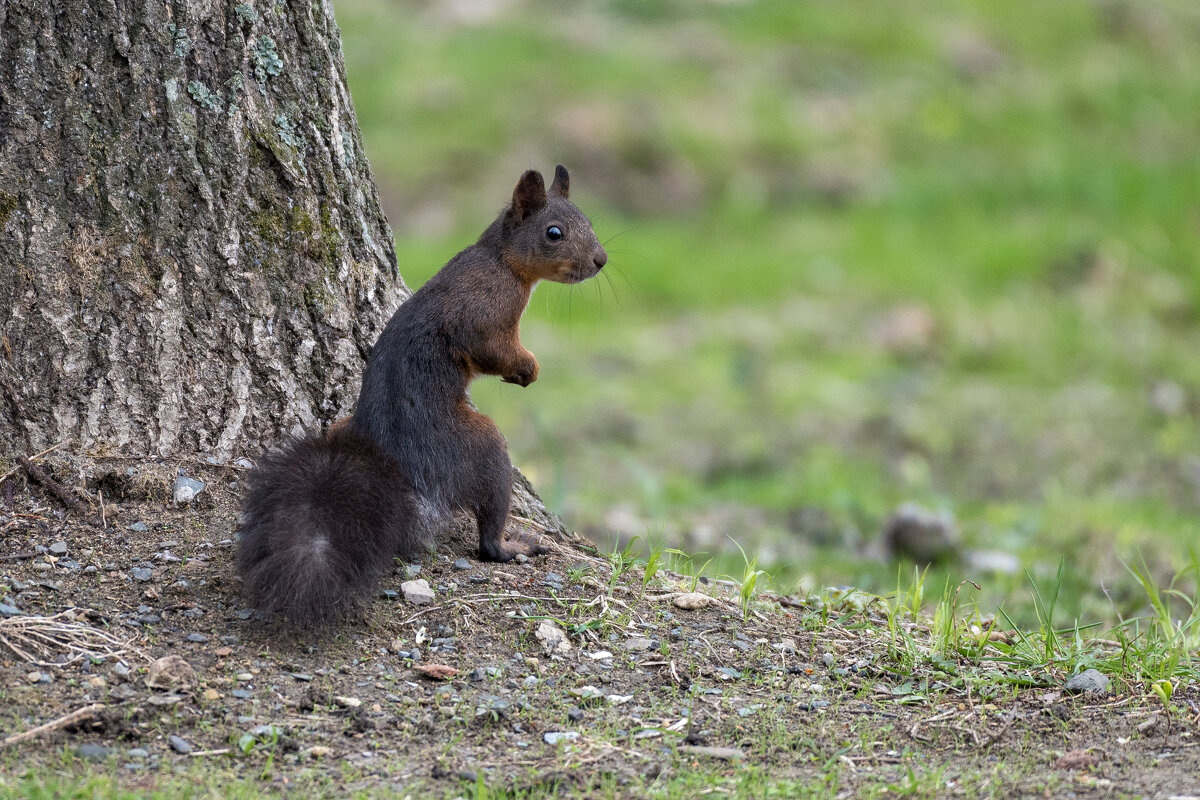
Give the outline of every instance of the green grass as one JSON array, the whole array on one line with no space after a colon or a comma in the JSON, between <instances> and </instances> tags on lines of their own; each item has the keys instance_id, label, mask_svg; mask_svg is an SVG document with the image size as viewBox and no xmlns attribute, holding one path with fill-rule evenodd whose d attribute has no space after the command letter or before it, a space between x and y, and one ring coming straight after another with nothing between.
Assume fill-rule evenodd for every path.
<instances>
[{"instance_id":1,"label":"green grass","mask_svg":"<svg viewBox=\"0 0 1200 800\"><path fill-rule=\"evenodd\" d=\"M589 213L612 258L602 278L577 287L539 287L523 324L523 338L543 363L539 383L523 391L481 380L474 398L505 430L515 460L572 525L597 536L663 534L672 543L714 557L714 575L739 569L726 534L756 551L776 584L854 584L878 592L890 589L896 572L875 545L885 517L902 501L953 511L968 549L1001 549L1020 557L1020 570L998 575L955 564L930 573L931 585L979 581L985 606L1004 606L1020 624L1040 624L1024 573L1045 581L1065 555L1058 612L1063 620L1113 620L1145 611L1146 595L1124 566L1146 553L1149 577L1160 585L1188 563L1186 545L1200 537L1200 164L1195 157L1195 131L1200 128L1200 10L1185 0L1121 4L1023 2L1000 10L985 1L905 4L607 2L573 7L530 1L469 22L421 4L358 0L338 4L349 77L367 149L396 230L401 271L415 287L486 225L526 166L570 165L577 202ZM818 532L793 524L799 509L817 509L826 521ZM905 308L920 330L905 333Z\"/></svg>"}]
</instances>

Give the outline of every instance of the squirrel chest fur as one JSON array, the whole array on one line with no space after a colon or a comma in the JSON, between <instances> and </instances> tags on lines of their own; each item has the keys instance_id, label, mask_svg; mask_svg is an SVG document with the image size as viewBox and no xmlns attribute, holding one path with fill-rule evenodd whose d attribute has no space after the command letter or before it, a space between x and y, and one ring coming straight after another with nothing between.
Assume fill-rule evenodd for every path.
<instances>
[{"instance_id":1,"label":"squirrel chest fur","mask_svg":"<svg viewBox=\"0 0 1200 800\"><path fill-rule=\"evenodd\" d=\"M478 525L480 558L506 562L516 555L546 552L541 545L503 540L511 496L512 470L504 439L490 419L470 406L467 388L477 375L498 375L505 381L526 387L538 377L538 361L519 342L519 321L537 281L578 282L596 275L608 260L587 219L569 200L569 173L560 165L548 192L540 173L528 170L518 182L510 205L474 244L459 253L395 312L371 352L354 415L325 434L290 440L264 457L252 475L244 506L238 562L248 600L260 611L304 624L330 621L371 592L394 558L429 549L451 510L471 512Z\"/></svg>"}]
</instances>

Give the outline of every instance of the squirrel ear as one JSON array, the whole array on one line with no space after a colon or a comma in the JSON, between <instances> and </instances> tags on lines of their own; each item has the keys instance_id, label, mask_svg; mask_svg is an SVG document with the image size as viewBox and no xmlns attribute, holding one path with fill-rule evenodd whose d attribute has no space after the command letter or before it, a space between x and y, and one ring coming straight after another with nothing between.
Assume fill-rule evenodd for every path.
<instances>
[{"instance_id":1,"label":"squirrel ear","mask_svg":"<svg viewBox=\"0 0 1200 800\"><path fill-rule=\"evenodd\" d=\"M569 197L569 175L567 170L562 164L556 165L554 180L549 190L550 194L566 199Z\"/></svg>"},{"instance_id":2,"label":"squirrel ear","mask_svg":"<svg viewBox=\"0 0 1200 800\"><path fill-rule=\"evenodd\" d=\"M542 175L537 170L529 170L522 175L514 191L512 203L507 214L513 223L518 224L526 219L534 213L547 205L548 199Z\"/></svg>"}]
</instances>

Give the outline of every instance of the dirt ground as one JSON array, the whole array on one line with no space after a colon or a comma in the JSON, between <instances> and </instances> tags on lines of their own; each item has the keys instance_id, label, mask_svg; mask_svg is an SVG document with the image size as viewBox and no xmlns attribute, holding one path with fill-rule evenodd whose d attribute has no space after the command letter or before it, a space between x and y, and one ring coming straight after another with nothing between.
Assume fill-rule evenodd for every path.
<instances>
[{"instance_id":1,"label":"dirt ground","mask_svg":"<svg viewBox=\"0 0 1200 800\"><path fill-rule=\"evenodd\" d=\"M10 737L99 703L79 721L5 748L2 757L13 776L45 768L108 771L123 785L149 789L202 761L268 788L307 783L333 791L382 788L451 796L465 783L577 795L665 793L689 778L727 793L748 775L765 786L826 786L830 796L918 794L923 796L1172 797L1200 795L1200 691L1182 686L1169 720L1155 699L1116 681L1108 694L1071 695L1061 690L1063 675L1006 673L998 663L993 685L955 680L955 665L928 659L901 669L890 646L881 608L823 614L767 599L744 614L731 587L701 582L696 588L714 599L705 607L687 611L674 604L692 581L660 574L645 589L636 567L613 580L611 561L578 544L559 540L551 555L504 565L479 562L469 536L456 534L416 565L399 564L367 611L326 632L298 635L264 623L241 601L233 564L242 467L174 462L78 462L56 455L42 464L65 498L19 469L0 486L0 725ZM416 606L403 597L401 582L423 578L436 593L433 602ZM171 499L181 472L205 485L186 505ZM169 655L187 662L163 673L152 665Z\"/></svg>"}]
</instances>

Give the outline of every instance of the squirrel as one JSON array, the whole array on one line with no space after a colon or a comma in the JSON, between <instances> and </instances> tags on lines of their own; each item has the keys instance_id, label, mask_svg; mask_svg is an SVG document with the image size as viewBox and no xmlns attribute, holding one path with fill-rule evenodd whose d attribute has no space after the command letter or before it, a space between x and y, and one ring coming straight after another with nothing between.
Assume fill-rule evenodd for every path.
<instances>
[{"instance_id":1,"label":"squirrel","mask_svg":"<svg viewBox=\"0 0 1200 800\"><path fill-rule=\"evenodd\" d=\"M587 218L569 199L569 172L559 164L548 192L538 171L525 171L516 186L511 203L474 243L457 254L395 311L369 355L354 413L320 434L291 439L263 458L248 478L237 561L248 602L267 617L283 617L302 626L330 622L369 596L395 557L428 551L452 510L467 510L477 521L480 559L497 562L548 552L543 545L503 540L514 478L505 439L491 420L472 406L467 390L474 377L491 374L523 388L538 379L538 361L519 341L519 320L539 280L576 283L597 275L608 259Z\"/></svg>"}]
</instances>

